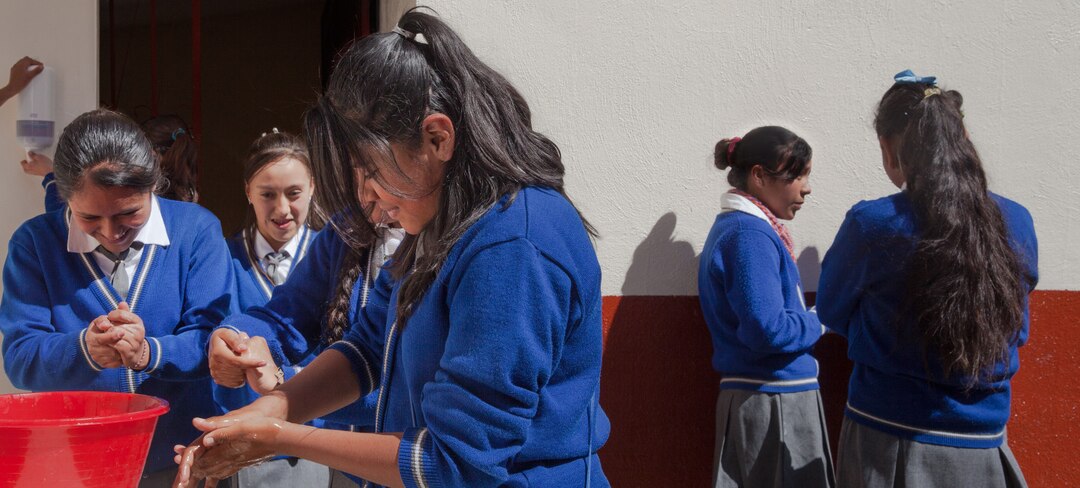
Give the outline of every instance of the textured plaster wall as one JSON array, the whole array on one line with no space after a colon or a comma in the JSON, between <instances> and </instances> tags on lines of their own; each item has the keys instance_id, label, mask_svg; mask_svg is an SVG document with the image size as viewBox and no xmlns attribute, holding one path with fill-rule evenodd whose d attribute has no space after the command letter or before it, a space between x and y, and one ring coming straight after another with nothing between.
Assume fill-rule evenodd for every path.
<instances>
[{"instance_id":1,"label":"textured plaster wall","mask_svg":"<svg viewBox=\"0 0 1080 488\"><path fill-rule=\"evenodd\" d=\"M786 125L807 139L814 148L813 196L791 225L807 290L815 290L819 264L848 208L857 201L894 192L880 168L880 152L871 126L874 106L891 82L892 75L905 68L938 76L943 86L963 92L967 126L982 156L994 191L1017 200L1032 210L1040 239L1041 289L1080 290L1080 145L1075 142L1080 129L1080 4L1074 1L1011 2L966 0L950 1L867 2L855 0L734 2L702 0L670 2L433 0L428 3L453 25L480 57L510 78L532 105L535 126L559 143L568 167L568 191L602 235L596 246L603 267L605 295L696 295L696 259L718 208L718 195L727 189L723 174L711 165L712 146L720 137L739 135L758 125Z\"/></svg>"},{"instance_id":2,"label":"textured plaster wall","mask_svg":"<svg viewBox=\"0 0 1080 488\"><path fill-rule=\"evenodd\" d=\"M95 107L97 102L97 3L92 1L38 0L4 0L0 6L0 86L7 83L10 65L26 54L55 68L57 133L78 115ZM18 96L0 106L0 209L0 256L6 257L9 236L26 220L43 211L40 178L22 174L19 162L24 156L24 151L15 136L15 121L18 115ZM14 391L0 364L0 394ZM44 151L51 156L54 148Z\"/></svg>"}]
</instances>

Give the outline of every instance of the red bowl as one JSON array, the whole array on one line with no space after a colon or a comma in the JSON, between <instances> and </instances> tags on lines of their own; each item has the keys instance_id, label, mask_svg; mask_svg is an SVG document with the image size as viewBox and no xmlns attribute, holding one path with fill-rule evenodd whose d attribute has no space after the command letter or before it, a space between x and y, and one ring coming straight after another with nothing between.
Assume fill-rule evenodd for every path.
<instances>
[{"instance_id":1,"label":"red bowl","mask_svg":"<svg viewBox=\"0 0 1080 488\"><path fill-rule=\"evenodd\" d=\"M168 402L155 397L127 393L67 391L6 395L0 395L0 488L35 487L137 487L158 418L169 410Z\"/></svg>"}]
</instances>

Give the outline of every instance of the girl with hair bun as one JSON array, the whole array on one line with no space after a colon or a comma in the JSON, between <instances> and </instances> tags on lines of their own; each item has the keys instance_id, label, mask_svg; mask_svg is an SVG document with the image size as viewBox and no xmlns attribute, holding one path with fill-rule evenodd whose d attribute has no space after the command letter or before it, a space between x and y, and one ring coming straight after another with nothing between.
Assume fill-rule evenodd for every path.
<instances>
[{"instance_id":1,"label":"girl with hair bun","mask_svg":"<svg viewBox=\"0 0 1080 488\"><path fill-rule=\"evenodd\" d=\"M221 479L242 466L279 453L313 460L384 486L465 486L477 488L504 486L609 486L596 453L607 440L610 424L598 403L602 345L600 269L590 238L591 229L563 190L564 166L557 145L531 127L531 111L522 96L504 77L479 60L454 31L439 19L414 9L403 15L393 32L371 35L351 45L338 62L326 93L304 118L316 175L318 202L334 217L329 224L345 242L371 245L379 212L398 221L408 234L367 297L367 304L347 332L295 377L244 408L219 418L194 421L205 434L188 447L178 446L181 486L199 478ZM300 424L348 404L378 388L373 433L320 429ZM304 355L289 338L295 331L241 325L240 331L265 337L275 355Z\"/></svg>"},{"instance_id":2,"label":"girl with hair bun","mask_svg":"<svg viewBox=\"0 0 1080 488\"><path fill-rule=\"evenodd\" d=\"M898 74L878 104L874 123L886 176L902 191L879 199L859 202L849 210L823 262L817 301L822 320L848 340L848 356L854 363L838 451L837 475L841 486L864 487L1021 487L1027 485L1006 440L1006 423L1010 415L1010 382L1019 365L1018 348L1028 341L1028 295L1037 283L1037 242L1031 215L1022 205L989 191L983 164L965 128L961 94L939 88L934 77L921 77L907 70Z\"/></svg>"},{"instance_id":3,"label":"girl with hair bun","mask_svg":"<svg viewBox=\"0 0 1080 488\"><path fill-rule=\"evenodd\" d=\"M196 434L189 418L216 413L207 369L206 342L213 327L234 311L234 276L228 272L228 254L217 218L196 204L159 198L154 193L164 182L157 156L140 127L123 114L98 109L78 116L60 135L55 156L56 189L66 205L25 222L12 236L3 273L4 284L0 318L6 372L15 387L34 391L89 390L130 392L162 397L170 403L170 411L158 420L140 486L166 486L175 475L171 446Z\"/></svg>"},{"instance_id":4,"label":"girl with hair bun","mask_svg":"<svg viewBox=\"0 0 1080 488\"><path fill-rule=\"evenodd\" d=\"M715 147L714 160L717 169L728 170L727 179L733 189L721 196L721 210L705 242L700 261L698 283L700 304L714 344L713 367L722 376L716 412L716 442L714 454L714 487L835 487L818 382L818 366L810 351L825 330L815 313L806 308L791 236L779 219L792 220L811 192L808 180L812 166L810 146L800 137L783 127L767 126L753 129L744 136L721 140Z\"/></svg>"}]
</instances>

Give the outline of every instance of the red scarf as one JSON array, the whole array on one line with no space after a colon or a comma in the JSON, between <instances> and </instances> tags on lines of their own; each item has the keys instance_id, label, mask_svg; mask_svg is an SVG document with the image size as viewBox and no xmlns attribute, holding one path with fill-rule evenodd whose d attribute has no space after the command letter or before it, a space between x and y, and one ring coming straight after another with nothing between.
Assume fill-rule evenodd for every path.
<instances>
[{"instance_id":1,"label":"red scarf","mask_svg":"<svg viewBox=\"0 0 1080 488\"><path fill-rule=\"evenodd\" d=\"M733 189L729 192L744 197L760 209L766 216L770 224L779 236L792 259L793 262L797 262L794 250L793 240L790 234L786 228L763 203L751 195L743 191L737 189Z\"/></svg>"}]
</instances>

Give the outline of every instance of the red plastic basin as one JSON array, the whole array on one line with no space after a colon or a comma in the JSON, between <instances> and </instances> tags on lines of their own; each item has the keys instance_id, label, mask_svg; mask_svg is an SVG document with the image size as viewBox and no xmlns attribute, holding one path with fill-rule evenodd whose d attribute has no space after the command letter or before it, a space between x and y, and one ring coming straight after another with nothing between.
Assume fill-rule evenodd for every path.
<instances>
[{"instance_id":1,"label":"red plastic basin","mask_svg":"<svg viewBox=\"0 0 1080 488\"><path fill-rule=\"evenodd\" d=\"M169 410L168 402L154 397L129 393L68 391L5 395L0 395L0 488L33 487L137 487L158 417Z\"/></svg>"}]
</instances>

